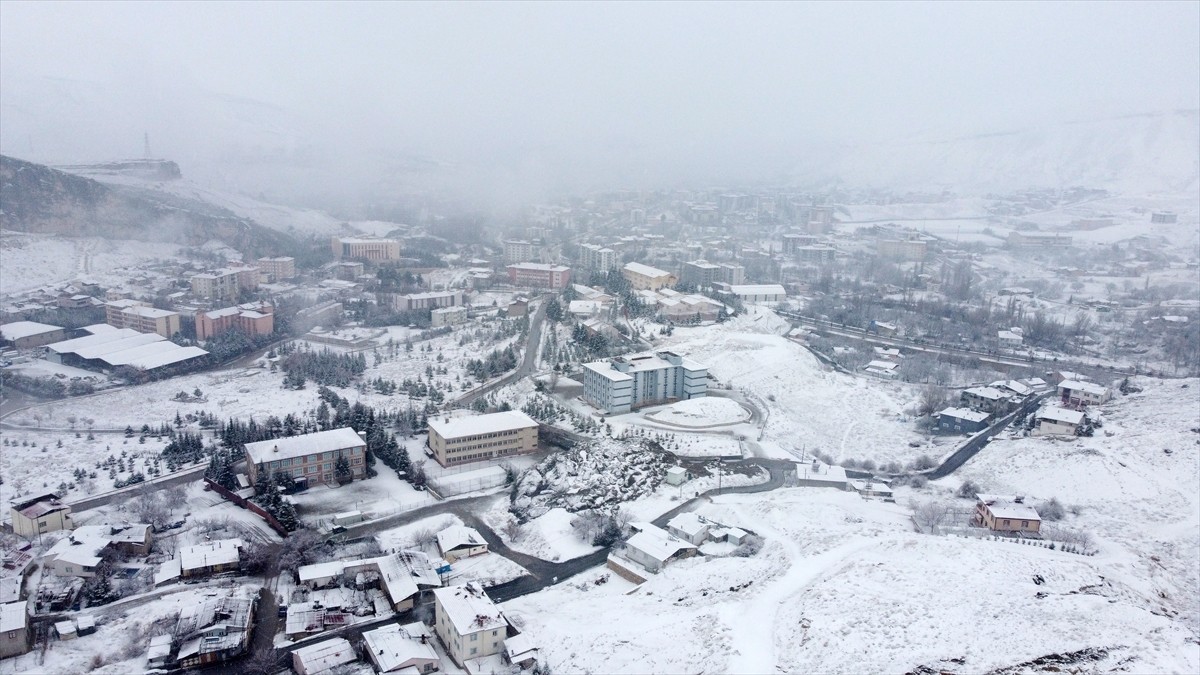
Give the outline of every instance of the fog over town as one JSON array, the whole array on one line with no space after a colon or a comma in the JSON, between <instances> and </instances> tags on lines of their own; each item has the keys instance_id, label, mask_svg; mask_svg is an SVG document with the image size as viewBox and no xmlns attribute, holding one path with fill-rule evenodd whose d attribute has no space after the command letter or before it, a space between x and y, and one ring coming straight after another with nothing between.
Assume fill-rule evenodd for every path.
<instances>
[{"instance_id":1,"label":"fog over town","mask_svg":"<svg viewBox=\"0 0 1200 675\"><path fill-rule=\"evenodd\" d=\"M0 14L0 673L528 673L1197 673L1200 661L1200 2L808 3L127 3L5 2Z\"/></svg>"}]
</instances>

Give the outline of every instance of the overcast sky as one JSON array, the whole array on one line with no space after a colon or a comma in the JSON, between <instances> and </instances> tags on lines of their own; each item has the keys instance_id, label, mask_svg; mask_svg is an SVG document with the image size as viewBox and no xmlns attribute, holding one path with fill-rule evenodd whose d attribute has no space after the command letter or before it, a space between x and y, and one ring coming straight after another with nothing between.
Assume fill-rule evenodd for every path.
<instances>
[{"instance_id":1,"label":"overcast sky","mask_svg":"<svg viewBox=\"0 0 1200 675\"><path fill-rule=\"evenodd\" d=\"M407 150L441 160L482 166L536 164L551 174L565 163L664 167L743 161L749 153L774 161L813 143L859 143L922 135L957 135L1129 112L1200 107L1200 4L1194 2L1074 3L693 3L286 3L6 2L0 4L0 96L6 120L0 132L4 153L39 159L96 159L141 154L141 131L152 131L157 155L188 155L197 147L246 146L261 129L265 145L298 135L301 142L333 143L345 152ZM247 110L197 102L212 95L240 97L279 107Z\"/></svg>"}]
</instances>

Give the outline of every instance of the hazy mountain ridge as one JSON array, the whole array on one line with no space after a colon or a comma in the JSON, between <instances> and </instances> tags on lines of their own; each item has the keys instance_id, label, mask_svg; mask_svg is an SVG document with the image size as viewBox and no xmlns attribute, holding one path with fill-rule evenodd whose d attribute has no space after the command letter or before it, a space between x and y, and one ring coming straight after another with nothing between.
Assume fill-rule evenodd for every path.
<instances>
[{"instance_id":1,"label":"hazy mountain ridge","mask_svg":"<svg viewBox=\"0 0 1200 675\"><path fill-rule=\"evenodd\" d=\"M794 171L795 179L803 183L835 183L900 190L925 190L942 187L965 193L983 193L1035 187L1057 188L1075 186L1099 187L1122 193L1193 193L1200 189L1200 110L1178 110L1055 124L951 138L919 138L869 146L861 145L830 152L826 162L806 162Z\"/></svg>"},{"instance_id":2,"label":"hazy mountain ridge","mask_svg":"<svg viewBox=\"0 0 1200 675\"><path fill-rule=\"evenodd\" d=\"M16 231L175 243L194 246L216 239L252 255L270 254L290 250L296 245L291 238L213 204L153 190L104 183L39 164L0 155L0 202L4 203L0 216L0 228Z\"/></svg>"}]
</instances>

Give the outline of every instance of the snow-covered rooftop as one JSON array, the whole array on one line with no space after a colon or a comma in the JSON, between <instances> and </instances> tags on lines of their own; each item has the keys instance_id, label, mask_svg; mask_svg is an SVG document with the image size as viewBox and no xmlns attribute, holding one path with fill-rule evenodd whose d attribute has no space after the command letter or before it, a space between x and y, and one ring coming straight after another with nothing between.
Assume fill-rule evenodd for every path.
<instances>
[{"instance_id":1,"label":"snow-covered rooftop","mask_svg":"<svg viewBox=\"0 0 1200 675\"><path fill-rule=\"evenodd\" d=\"M1049 407L1039 410L1036 416L1037 419L1047 419L1053 421L1077 425L1083 422L1084 416L1084 412L1054 407Z\"/></svg>"},{"instance_id":2,"label":"snow-covered rooftop","mask_svg":"<svg viewBox=\"0 0 1200 675\"><path fill-rule=\"evenodd\" d=\"M637 262L631 262L624 265L624 269L633 273L653 278L669 276L668 272Z\"/></svg>"},{"instance_id":3,"label":"snow-covered rooftop","mask_svg":"<svg viewBox=\"0 0 1200 675\"><path fill-rule=\"evenodd\" d=\"M568 272L570 268L560 265L530 262L524 262L507 265L506 268L543 271L552 272Z\"/></svg>"},{"instance_id":4,"label":"snow-covered rooftop","mask_svg":"<svg viewBox=\"0 0 1200 675\"><path fill-rule=\"evenodd\" d=\"M538 423L526 414L519 411L505 411L496 413L454 418L438 418L430 417L428 424L430 428L443 438L448 440L493 433L538 427Z\"/></svg>"},{"instance_id":5,"label":"snow-covered rooftop","mask_svg":"<svg viewBox=\"0 0 1200 675\"><path fill-rule=\"evenodd\" d=\"M472 582L465 585L436 589L433 593L448 619L454 626L458 634L462 636L483 631L503 628L508 624L502 612L486 594L478 583Z\"/></svg>"},{"instance_id":6,"label":"snow-covered rooftop","mask_svg":"<svg viewBox=\"0 0 1200 675\"><path fill-rule=\"evenodd\" d=\"M973 422L981 422L987 420L989 416L988 413L965 408L960 408L952 407L941 410L938 414L942 416L946 416Z\"/></svg>"},{"instance_id":7,"label":"snow-covered rooftop","mask_svg":"<svg viewBox=\"0 0 1200 675\"><path fill-rule=\"evenodd\" d=\"M778 284L749 284L745 285L730 285L731 292L739 296L776 295L787 295L783 286Z\"/></svg>"},{"instance_id":8,"label":"snow-covered rooftop","mask_svg":"<svg viewBox=\"0 0 1200 675\"><path fill-rule=\"evenodd\" d=\"M190 570L213 566L230 564L238 562L240 549L245 545L241 539L233 538L231 539L218 540L179 549L178 557L182 570Z\"/></svg>"},{"instance_id":9,"label":"snow-covered rooftop","mask_svg":"<svg viewBox=\"0 0 1200 675\"><path fill-rule=\"evenodd\" d=\"M1034 508L1018 501L1019 497L1001 495L983 494L976 494L981 503L985 504L994 517L1015 520L1041 520Z\"/></svg>"},{"instance_id":10,"label":"snow-covered rooftop","mask_svg":"<svg viewBox=\"0 0 1200 675\"><path fill-rule=\"evenodd\" d=\"M1104 395L1108 390L1104 387L1094 383L1075 380L1064 380L1059 385L1060 390L1065 390L1080 391L1095 395Z\"/></svg>"},{"instance_id":11,"label":"snow-covered rooftop","mask_svg":"<svg viewBox=\"0 0 1200 675\"><path fill-rule=\"evenodd\" d=\"M423 623L416 622L405 625L392 624L362 633L366 648L382 672L391 672L404 663L417 659L440 660L431 643L432 633Z\"/></svg>"},{"instance_id":12,"label":"snow-covered rooftop","mask_svg":"<svg viewBox=\"0 0 1200 675\"><path fill-rule=\"evenodd\" d=\"M123 328L98 333L55 343L48 345L48 349L57 353L75 353L79 350L120 340L133 336L142 335L133 329Z\"/></svg>"},{"instance_id":13,"label":"snow-covered rooftop","mask_svg":"<svg viewBox=\"0 0 1200 675\"><path fill-rule=\"evenodd\" d=\"M462 547L473 547L487 545L482 536L476 529L461 525L453 525L438 532L437 537L439 548L443 553Z\"/></svg>"},{"instance_id":14,"label":"snow-covered rooftop","mask_svg":"<svg viewBox=\"0 0 1200 675\"><path fill-rule=\"evenodd\" d=\"M62 327L30 321L19 321L0 325L0 337L6 340L13 341L24 338L51 332L63 330Z\"/></svg>"},{"instance_id":15,"label":"snow-covered rooftop","mask_svg":"<svg viewBox=\"0 0 1200 675\"><path fill-rule=\"evenodd\" d=\"M639 531L627 540L626 546L637 549L656 560L663 563L681 550L692 549L696 548L691 544L681 540L658 527L648 523L639 523L634 525Z\"/></svg>"},{"instance_id":16,"label":"snow-covered rooftop","mask_svg":"<svg viewBox=\"0 0 1200 675\"><path fill-rule=\"evenodd\" d=\"M0 605L0 633L24 629L26 627L28 611L28 601L19 601Z\"/></svg>"},{"instance_id":17,"label":"snow-covered rooftop","mask_svg":"<svg viewBox=\"0 0 1200 675\"><path fill-rule=\"evenodd\" d=\"M337 666L357 661L357 655L350 642L343 638L335 638L298 648L292 653L303 665L304 671L311 674L322 673Z\"/></svg>"},{"instance_id":18,"label":"snow-covered rooftop","mask_svg":"<svg viewBox=\"0 0 1200 675\"><path fill-rule=\"evenodd\" d=\"M362 446L366 443L352 428L344 427L338 429L245 444L246 456L255 464L284 459L290 459L325 452Z\"/></svg>"},{"instance_id":19,"label":"snow-covered rooftop","mask_svg":"<svg viewBox=\"0 0 1200 675\"><path fill-rule=\"evenodd\" d=\"M972 387L964 390L964 394L970 394L988 400L1000 400L1006 398L1007 394L997 389L990 387Z\"/></svg>"},{"instance_id":20,"label":"snow-covered rooftop","mask_svg":"<svg viewBox=\"0 0 1200 675\"><path fill-rule=\"evenodd\" d=\"M704 521L694 512L685 512L677 515L668 521L668 527L675 529L684 533L689 537L697 536L707 528L708 524Z\"/></svg>"}]
</instances>

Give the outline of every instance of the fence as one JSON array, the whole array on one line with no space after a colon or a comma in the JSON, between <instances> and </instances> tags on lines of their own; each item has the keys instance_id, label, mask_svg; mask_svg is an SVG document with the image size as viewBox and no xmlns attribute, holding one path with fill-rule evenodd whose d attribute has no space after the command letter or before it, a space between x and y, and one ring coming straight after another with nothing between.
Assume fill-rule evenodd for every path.
<instances>
[{"instance_id":1,"label":"fence","mask_svg":"<svg viewBox=\"0 0 1200 675\"><path fill-rule=\"evenodd\" d=\"M205 477L204 482L207 488L217 493L227 500L258 515L275 531L282 537L287 537L289 533L275 517L257 505Z\"/></svg>"}]
</instances>

